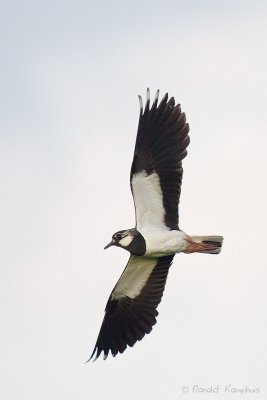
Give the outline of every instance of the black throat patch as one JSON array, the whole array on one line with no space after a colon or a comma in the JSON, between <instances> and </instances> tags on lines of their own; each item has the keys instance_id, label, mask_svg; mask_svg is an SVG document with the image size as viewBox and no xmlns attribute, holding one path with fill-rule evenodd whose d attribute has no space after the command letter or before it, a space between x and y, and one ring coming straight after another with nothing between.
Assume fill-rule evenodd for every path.
<instances>
[{"instance_id":1,"label":"black throat patch","mask_svg":"<svg viewBox=\"0 0 267 400\"><path fill-rule=\"evenodd\" d=\"M135 229L133 229L132 232L134 237L133 238L132 242L125 248L132 254L138 256L142 256L145 254L146 250L146 243L144 237Z\"/></svg>"}]
</instances>

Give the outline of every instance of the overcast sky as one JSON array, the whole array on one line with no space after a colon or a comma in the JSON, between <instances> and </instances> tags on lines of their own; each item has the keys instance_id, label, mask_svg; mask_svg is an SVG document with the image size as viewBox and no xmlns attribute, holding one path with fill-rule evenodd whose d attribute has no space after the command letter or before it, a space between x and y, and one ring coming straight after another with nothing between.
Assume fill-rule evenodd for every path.
<instances>
[{"instance_id":1,"label":"overcast sky","mask_svg":"<svg viewBox=\"0 0 267 400\"><path fill-rule=\"evenodd\" d=\"M230 400L242 397L228 391L228 387L258 389L259 393L243 393L242 399L266 399L266 201L267 49L266 1L100 1L14 1L2 3L0 17L0 179L1 183L0 234L0 312L1 318L0 341L0 397L5 400L152 399L203 399ZM128 258L128 253L116 248L102 251L114 232L134 226L134 209L128 182L139 113L138 94L144 95L148 86L153 94L160 88L161 97L167 91L181 104L190 125L191 142L185 162L180 212L180 227L189 234L218 234L226 237L220 256L196 255L177 255L170 272L157 323L151 334L121 355L84 365L92 352L102 320L107 299ZM205 395L194 391L219 385L218 393Z\"/></svg>"}]
</instances>

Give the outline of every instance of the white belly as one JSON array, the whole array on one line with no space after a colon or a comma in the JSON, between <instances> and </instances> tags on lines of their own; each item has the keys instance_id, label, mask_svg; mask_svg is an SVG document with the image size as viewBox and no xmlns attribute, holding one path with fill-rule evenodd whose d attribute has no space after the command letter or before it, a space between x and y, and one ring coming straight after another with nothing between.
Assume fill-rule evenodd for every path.
<instances>
[{"instance_id":1,"label":"white belly","mask_svg":"<svg viewBox=\"0 0 267 400\"><path fill-rule=\"evenodd\" d=\"M145 239L146 243L146 251L145 256L154 256L158 257L170 254L178 253L184 251L188 244L186 240L187 236L184 232L180 231L172 230L173 231L165 230L154 230L152 231L140 232Z\"/></svg>"}]
</instances>

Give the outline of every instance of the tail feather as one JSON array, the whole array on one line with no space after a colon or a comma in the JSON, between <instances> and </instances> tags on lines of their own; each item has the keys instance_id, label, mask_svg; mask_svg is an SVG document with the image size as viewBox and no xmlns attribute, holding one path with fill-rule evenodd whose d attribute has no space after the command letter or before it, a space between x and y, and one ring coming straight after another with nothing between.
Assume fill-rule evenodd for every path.
<instances>
[{"instance_id":1,"label":"tail feather","mask_svg":"<svg viewBox=\"0 0 267 400\"><path fill-rule=\"evenodd\" d=\"M185 253L189 253L196 252L212 254L218 254L220 253L223 241L223 237L221 236L191 236L189 237L187 250L186 248Z\"/></svg>"}]
</instances>

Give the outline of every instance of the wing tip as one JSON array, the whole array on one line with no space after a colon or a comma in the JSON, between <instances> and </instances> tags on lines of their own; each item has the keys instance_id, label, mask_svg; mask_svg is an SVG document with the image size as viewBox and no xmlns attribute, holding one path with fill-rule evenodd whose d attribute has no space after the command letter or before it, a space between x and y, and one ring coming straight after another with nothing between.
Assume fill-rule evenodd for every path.
<instances>
[{"instance_id":1,"label":"wing tip","mask_svg":"<svg viewBox=\"0 0 267 400\"><path fill-rule=\"evenodd\" d=\"M150 90L151 89L147 88L146 97L146 103L150 102Z\"/></svg>"},{"instance_id":2,"label":"wing tip","mask_svg":"<svg viewBox=\"0 0 267 400\"><path fill-rule=\"evenodd\" d=\"M96 345L91 355L87 361L84 362L87 363L88 363L92 360L92 362L96 361L96 360L98 357L97 353L95 357L93 360L92 359L93 357L97 349Z\"/></svg>"},{"instance_id":3,"label":"wing tip","mask_svg":"<svg viewBox=\"0 0 267 400\"><path fill-rule=\"evenodd\" d=\"M145 111L145 112L149 110L150 102L150 92L149 88L147 88L146 95Z\"/></svg>"},{"instance_id":4,"label":"wing tip","mask_svg":"<svg viewBox=\"0 0 267 400\"><path fill-rule=\"evenodd\" d=\"M164 96L162 98L159 107L164 104L165 106L167 103L171 110L178 109L182 110L181 109L181 107L180 103L175 104L175 98L172 96L168 101L169 95L167 91ZM142 96L138 95L140 107L140 115L141 115L147 110L148 112L149 108L151 99L150 94L150 90L148 87L146 90L146 100L144 105L143 101ZM157 89L152 105L152 108L155 108L157 105L160 93L160 89Z\"/></svg>"},{"instance_id":5,"label":"wing tip","mask_svg":"<svg viewBox=\"0 0 267 400\"><path fill-rule=\"evenodd\" d=\"M152 109L156 108L157 106L158 101L160 92L158 88L158 90L156 92L152 106Z\"/></svg>"},{"instance_id":6,"label":"wing tip","mask_svg":"<svg viewBox=\"0 0 267 400\"><path fill-rule=\"evenodd\" d=\"M90 361L95 362L100 356L103 350L103 360L105 360L109 357L108 356L109 351L106 353L104 349L101 349L96 345L91 355L87 361L85 361L85 363L89 363ZM95 358L94 356L95 354Z\"/></svg>"},{"instance_id":7,"label":"wing tip","mask_svg":"<svg viewBox=\"0 0 267 400\"><path fill-rule=\"evenodd\" d=\"M139 94L138 96L140 108L140 115L142 115L143 111L143 101L141 96Z\"/></svg>"},{"instance_id":8,"label":"wing tip","mask_svg":"<svg viewBox=\"0 0 267 400\"><path fill-rule=\"evenodd\" d=\"M144 109L144 105L143 100L141 95L138 95L139 102L140 108L140 115L142 115L144 111L149 110L150 102L151 101L150 90L151 89L147 88L146 93L145 110ZM152 105L152 108L155 108L157 105L159 97L160 91L161 90L157 89ZM163 99L163 100L168 99L168 93L166 93L166 94Z\"/></svg>"}]
</instances>

